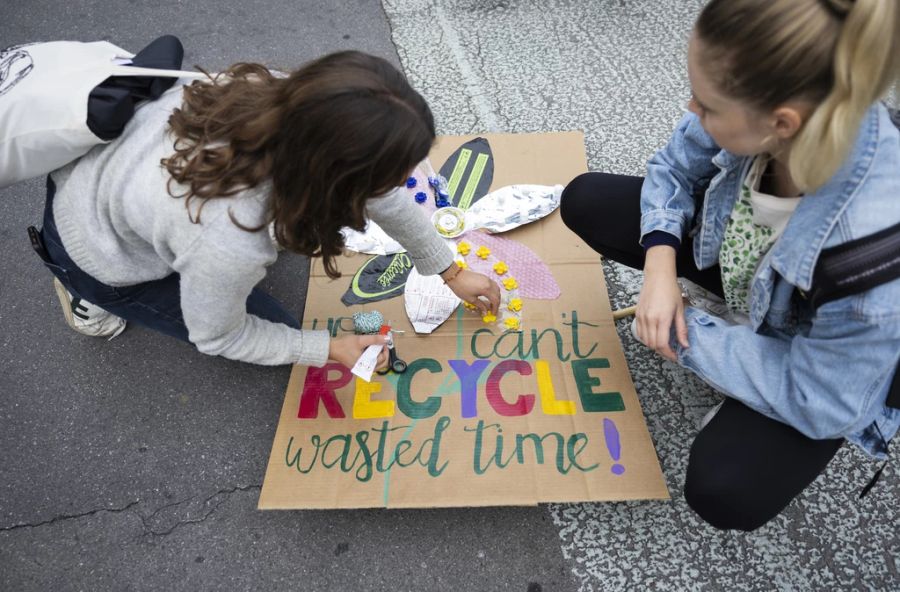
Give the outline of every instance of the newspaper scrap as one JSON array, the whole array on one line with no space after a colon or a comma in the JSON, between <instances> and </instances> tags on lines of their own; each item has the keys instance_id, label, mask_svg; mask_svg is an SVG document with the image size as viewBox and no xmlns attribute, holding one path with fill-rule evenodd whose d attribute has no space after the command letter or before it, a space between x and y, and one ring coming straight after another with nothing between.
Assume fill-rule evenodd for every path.
<instances>
[{"instance_id":1,"label":"newspaper scrap","mask_svg":"<svg viewBox=\"0 0 900 592\"><path fill-rule=\"evenodd\" d=\"M439 275L423 276L413 269L406 281L405 296L405 309L414 329L417 333L430 334L454 313L461 301L444 283Z\"/></svg>"}]
</instances>

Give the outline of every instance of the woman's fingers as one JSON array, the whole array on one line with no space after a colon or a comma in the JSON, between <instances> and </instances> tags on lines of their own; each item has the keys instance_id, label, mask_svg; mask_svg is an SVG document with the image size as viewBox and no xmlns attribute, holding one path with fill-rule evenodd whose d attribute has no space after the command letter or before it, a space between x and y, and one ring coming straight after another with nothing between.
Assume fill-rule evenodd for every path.
<instances>
[{"instance_id":1,"label":"woman's fingers","mask_svg":"<svg viewBox=\"0 0 900 592\"><path fill-rule=\"evenodd\" d=\"M488 290L486 295L490 305L490 311L496 315L499 309L501 298L501 294L499 286L495 281L489 279L489 283Z\"/></svg>"},{"instance_id":2,"label":"woman's fingers","mask_svg":"<svg viewBox=\"0 0 900 592\"><path fill-rule=\"evenodd\" d=\"M376 365L376 369L383 370L387 368L389 359L389 354L388 349L385 345L382 350L377 359Z\"/></svg>"},{"instance_id":3,"label":"woman's fingers","mask_svg":"<svg viewBox=\"0 0 900 592\"><path fill-rule=\"evenodd\" d=\"M688 331L686 323L683 303L676 312L675 320L676 324L676 334L678 341L682 347L686 348L690 347L688 340Z\"/></svg>"}]
</instances>

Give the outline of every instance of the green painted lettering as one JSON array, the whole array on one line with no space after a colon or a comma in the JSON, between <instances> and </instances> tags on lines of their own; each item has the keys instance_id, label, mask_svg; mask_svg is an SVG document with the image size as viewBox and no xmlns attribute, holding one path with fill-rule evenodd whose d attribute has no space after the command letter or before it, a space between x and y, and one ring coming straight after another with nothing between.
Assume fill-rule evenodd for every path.
<instances>
[{"instance_id":1,"label":"green painted lettering","mask_svg":"<svg viewBox=\"0 0 900 592\"><path fill-rule=\"evenodd\" d=\"M430 396L423 402L413 401L411 394L411 385L414 375L421 370L426 370L432 373L438 373L442 371L442 366L438 361L430 358L420 358L410 362L406 371L398 376L397 385L397 404L402 413L412 419L423 419L431 417L437 413L441 405L441 399L437 396Z\"/></svg>"},{"instance_id":2,"label":"green painted lettering","mask_svg":"<svg viewBox=\"0 0 900 592\"><path fill-rule=\"evenodd\" d=\"M608 412L625 411L625 406L621 393L616 391L602 392L594 392L593 388L601 385L600 379L590 375L590 369L605 369L611 367L607 358L595 358L591 359L584 359L574 360L570 363L584 412Z\"/></svg>"}]
</instances>

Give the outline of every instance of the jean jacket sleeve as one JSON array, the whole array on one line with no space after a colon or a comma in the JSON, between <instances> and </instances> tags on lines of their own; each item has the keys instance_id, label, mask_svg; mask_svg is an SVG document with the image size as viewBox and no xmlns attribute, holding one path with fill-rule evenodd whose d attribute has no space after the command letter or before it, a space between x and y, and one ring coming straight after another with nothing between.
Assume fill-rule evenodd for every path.
<instances>
[{"instance_id":1,"label":"jean jacket sleeve","mask_svg":"<svg viewBox=\"0 0 900 592\"><path fill-rule=\"evenodd\" d=\"M811 439L840 438L859 432L872 423L883 408L887 385L897 365L896 339L885 334L877 324L845 319L839 321L816 319L808 335L798 335L788 340L757 334L747 325L734 325L694 308L686 310L690 348L684 348L673 342L680 363L715 388L761 413L790 425Z\"/></svg>"},{"instance_id":2,"label":"jean jacket sleeve","mask_svg":"<svg viewBox=\"0 0 900 592\"><path fill-rule=\"evenodd\" d=\"M687 113L680 121L668 144L649 160L641 194L641 244L646 235L655 231L663 231L673 235L680 241L683 237L686 225L693 219L695 209L694 194L700 182L710 178L718 171L711 159L721 150L702 127L698 117L692 113Z\"/></svg>"}]
</instances>

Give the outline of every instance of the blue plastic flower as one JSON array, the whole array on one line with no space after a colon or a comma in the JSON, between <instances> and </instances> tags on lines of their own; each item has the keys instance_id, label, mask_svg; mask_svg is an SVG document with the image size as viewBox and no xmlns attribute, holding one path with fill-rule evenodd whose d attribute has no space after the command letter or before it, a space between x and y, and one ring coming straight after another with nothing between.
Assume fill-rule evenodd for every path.
<instances>
[{"instance_id":1,"label":"blue plastic flower","mask_svg":"<svg viewBox=\"0 0 900 592\"><path fill-rule=\"evenodd\" d=\"M427 200L427 194L424 192L419 191L415 195L415 200L416 202L421 204L426 202Z\"/></svg>"},{"instance_id":2,"label":"blue plastic flower","mask_svg":"<svg viewBox=\"0 0 900 592\"><path fill-rule=\"evenodd\" d=\"M409 189L415 188L417 184L417 181L415 177L409 177L406 182L406 187Z\"/></svg>"}]
</instances>

